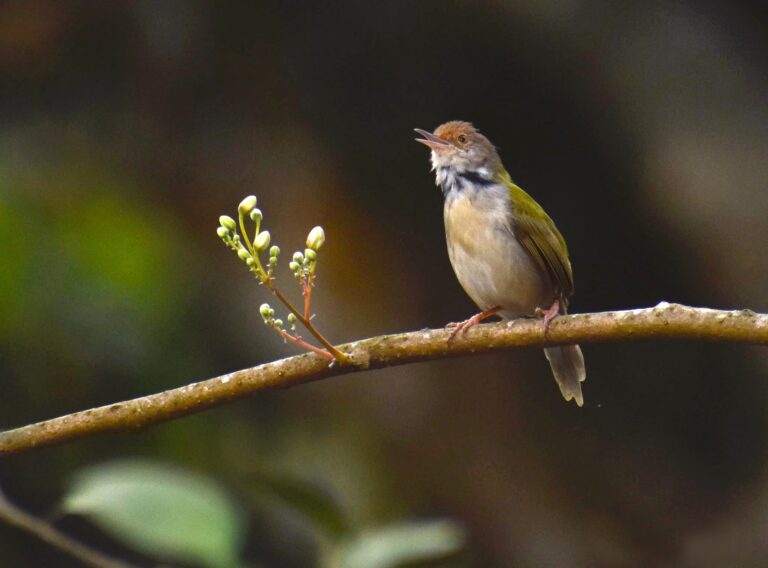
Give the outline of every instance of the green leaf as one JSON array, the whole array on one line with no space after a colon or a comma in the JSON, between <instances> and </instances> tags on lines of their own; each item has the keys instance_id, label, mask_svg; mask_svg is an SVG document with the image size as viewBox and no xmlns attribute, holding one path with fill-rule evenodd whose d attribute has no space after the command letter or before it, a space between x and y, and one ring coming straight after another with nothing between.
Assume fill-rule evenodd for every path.
<instances>
[{"instance_id":1,"label":"green leaf","mask_svg":"<svg viewBox=\"0 0 768 568\"><path fill-rule=\"evenodd\" d=\"M237 566L239 550L244 529L240 511L224 490L211 479L185 470L153 462L137 461L119 461L90 467L78 473L62 503L62 511L85 516L108 533L139 551L160 558L218 568Z\"/></svg>"},{"instance_id":2,"label":"green leaf","mask_svg":"<svg viewBox=\"0 0 768 568\"><path fill-rule=\"evenodd\" d=\"M446 520L436 520L438 521L401 523L373 531L366 531L341 549L337 558L331 565L341 568L392 568L403 565L439 559L456 553L464 546L466 538L463 530L457 523Z\"/></svg>"}]
</instances>

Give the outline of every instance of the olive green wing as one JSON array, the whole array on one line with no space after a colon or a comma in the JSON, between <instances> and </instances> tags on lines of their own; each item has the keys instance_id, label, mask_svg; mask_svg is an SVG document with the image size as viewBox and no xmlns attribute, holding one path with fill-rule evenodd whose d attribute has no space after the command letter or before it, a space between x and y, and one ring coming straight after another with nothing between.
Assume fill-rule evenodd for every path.
<instances>
[{"instance_id":1,"label":"olive green wing","mask_svg":"<svg viewBox=\"0 0 768 568\"><path fill-rule=\"evenodd\" d=\"M508 173L504 172L501 180L509 189L512 204L513 230L516 237L534 260L550 278L556 295L567 307L568 301L574 290L573 276L566 243L552 220L538 203L521 188L513 183Z\"/></svg>"}]
</instances>

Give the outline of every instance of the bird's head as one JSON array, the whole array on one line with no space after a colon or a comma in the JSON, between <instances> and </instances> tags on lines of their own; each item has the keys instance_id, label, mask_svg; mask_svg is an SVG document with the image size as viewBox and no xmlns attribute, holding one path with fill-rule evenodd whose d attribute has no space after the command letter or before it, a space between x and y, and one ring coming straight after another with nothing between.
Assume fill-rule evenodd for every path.
<instances>
[{"instance_id":1,"label":"bird's head","mask_svg":"<svg viewBox=\"0 0 768 568\"><path fill-rule=\"evenodd\" d=\"M415 140L431 148L431 160L433 169L448 167L460 172L484 170L493 175L501 166L500 158L493 144L470 123L461 121L451 121L441 125L432 133L419 129L414 130L423 137Z\"/></svg>"}]
</instances>

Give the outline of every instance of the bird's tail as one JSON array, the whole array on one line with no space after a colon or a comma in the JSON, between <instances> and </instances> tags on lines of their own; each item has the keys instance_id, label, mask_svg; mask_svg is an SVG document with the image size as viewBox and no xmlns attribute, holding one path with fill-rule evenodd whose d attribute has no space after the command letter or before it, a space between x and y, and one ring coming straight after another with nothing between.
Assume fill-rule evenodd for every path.
<instances>
[{"instance_id":1,"label":"bird's tail","mask_svg":"<svg viewBox=\"0 0 768 568\"><path fill-rule=\"evenodd\" d=\"M583 397L580 383L586 379L585 362L580 347L576 345L568 345L543 349L550 364L556 381L566 401L574 399L579 407L583 406Z\"/></svg>"}]
</instances>

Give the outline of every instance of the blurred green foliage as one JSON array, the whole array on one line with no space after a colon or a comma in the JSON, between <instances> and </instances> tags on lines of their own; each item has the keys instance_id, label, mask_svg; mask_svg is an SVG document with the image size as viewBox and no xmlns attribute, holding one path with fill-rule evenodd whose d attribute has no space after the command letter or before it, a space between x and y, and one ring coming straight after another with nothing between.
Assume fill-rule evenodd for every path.
<instances>
[{"instance_id":1,"label":"blurred green foliage","mask_svg":"<svg viewBox=\"0 0 768 568\"><path fill-rule=\"evenodd\" d=\"M77 474L61 504L62 512L83 515L132 547L162 559L202 565L212 568L233 568L239 565L238 556L241 542L245 529L241 512L224 490L208 478L177 468L150 462L123 461L91 466Z\"/></svg>"},{"instance_id":2,"label":"blurred green foliage","mask_svg":"<svg viewBox=\"0 0 768 568\"><path fill-rule=\"evenodd\" d=\"M245 529L241 508L227 492L210 478L176 467L156 462L124 460L91 466L76 473L60 506L61 512L84 516L127 545L156 558L214 568L233 568L244 565L238 560ZM406 523L358 532L331 499L306 481L283 476L262 477L248 479L248 487L255 492L267 491L306 517L332 538L326 542L320 563L325 568L393 568L418 565L450 557L462 549L465 539L462 529L455 522L443 521Z\"/></svg>"},{"instance_id":3,"label":"blurred green foliage","mask_svg":"<svg viewBox=\"0 0 768 568\"><path fill-rule=\"evenodd\" d=\"M340 549L330 565L335 568L395 568L406 565L413 566L420 562L427 562L436 559L444 559L459 550L464 545L465 536L461 528L454 523L446 521L433 521L435 522L404 523L363 533Z\"/></svg>"}]
</instances>

